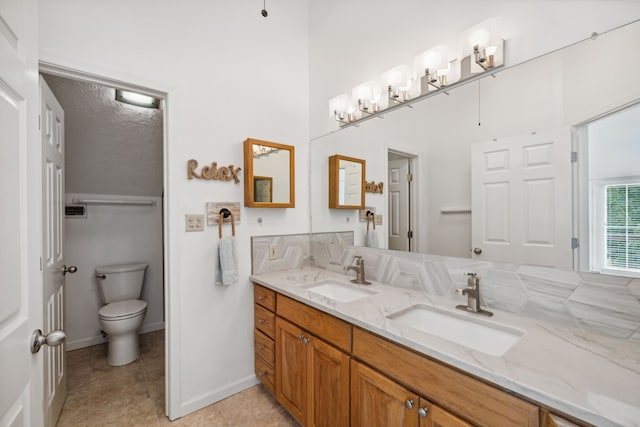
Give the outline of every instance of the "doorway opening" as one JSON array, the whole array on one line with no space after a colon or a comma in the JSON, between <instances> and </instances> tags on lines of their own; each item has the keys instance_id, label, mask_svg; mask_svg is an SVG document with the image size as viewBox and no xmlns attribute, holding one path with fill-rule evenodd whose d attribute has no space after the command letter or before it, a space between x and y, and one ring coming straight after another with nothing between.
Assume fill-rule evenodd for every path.
<instances>
[{"instance_id":1,"label":"doorway opening","mask_svg":"<svg viewBox=\"0 0 640 427\"><path fill-rule=\"evenodd\" d=\"M60 414L60 423L79 417L88 422L106 422L105 416L118 417L117 413L106 414L97 406L124 397L141 398L141 389L146 402L140 402L135 419L144 422L166 412L165 391L165 229L165 158L166 147L164 95L123 83L71 73L47 65L41 67L41 76L64 112L63 144L64 152L63 166L64 184L61 224L62 247L66 264L76 266L77 272L65 275L63 309L67 340L60 365L66 367L67 399ZM108 337L101 309L107 302L100 286L101 267L145 265L140 302L146 308L139 329L139 357L132 362L117 366L107 357ZM159 104L147 106L133 105L116 98L116 89L132 90L138 94L152 96ZM129 413L126 418L109 420L115 424L134 422ZM86 400L87 405L74 405ZM56 425L54 416L50 425Z\"/></svg>"},{"instance_id":2,"label":"doorway opening","mask_svg":"<svg viewBox=\"0 0 640 427\"><path fill-rule=\"evenodd\" d=\"M415 194L413 174L414 174L416 156L391 149L388 149L388 204L387 208L388 218L388 248L394 250L415 252L417 247L415 224Z\"/></svg>"},{"instance_id":3,"label":"doorway opening","mask_svg":"<svg viewBox=\"0 0 640 427\"><path fill-rule=\"evenodd\" d=\"M637 160L640 156L640 101L635 102L579 125L574 131L575 168L574 173L574 228L576 255L574 262L578 270L635 277L640 277L640 165Z\"/></svg>"}]
</instances>

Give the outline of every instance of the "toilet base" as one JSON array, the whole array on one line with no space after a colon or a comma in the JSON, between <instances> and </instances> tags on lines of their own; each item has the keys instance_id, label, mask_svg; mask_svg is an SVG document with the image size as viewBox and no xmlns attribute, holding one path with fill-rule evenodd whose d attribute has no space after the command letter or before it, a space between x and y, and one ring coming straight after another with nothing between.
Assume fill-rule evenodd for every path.
<instances>
[{"instance_id":1,"label":"toilet base","mask_svg":"<svg viewBox=\"0 0 640 427\"><path fill-rule=\"evenodd\" d=\"M108 335L107 353L107 361L110 366L122 366L133 362L139 358L139 340L137 331L133 331L132 333L117 335Z\"/></svg>"}]
</instances>

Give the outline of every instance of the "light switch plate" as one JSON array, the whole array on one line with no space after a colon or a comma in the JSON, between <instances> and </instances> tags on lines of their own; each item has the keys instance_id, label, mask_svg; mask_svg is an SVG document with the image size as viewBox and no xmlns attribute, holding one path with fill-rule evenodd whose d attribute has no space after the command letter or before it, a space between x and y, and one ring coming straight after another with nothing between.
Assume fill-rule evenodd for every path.
<instances>
[{"instance_id":1,"label":"light switch plate","mask_svg":"<svg viewBox=\"0 0 640 427\"><path fill-rule=\"evenodd\" d=\"M186 223L185 227L187 232L196 231L204 231L204 214L186 214L185 217Z\"/></svg>"}]
</instances>

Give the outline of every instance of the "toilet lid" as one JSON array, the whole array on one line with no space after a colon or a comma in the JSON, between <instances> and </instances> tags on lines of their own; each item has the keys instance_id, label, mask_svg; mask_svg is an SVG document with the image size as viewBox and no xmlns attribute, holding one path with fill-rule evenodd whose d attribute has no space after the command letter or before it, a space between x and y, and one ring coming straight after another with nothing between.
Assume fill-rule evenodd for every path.
<instances>
[{"instance_id":1,"label":"toilet lid","mask_svg":"<svg viewBox=\"0 0 640 427\"><path fill-rule=\"evenodd\" d=\"M107 318L111 319L127 317L131 317L139 314L147 309L147 303L144 301L136 299L132 299L130 300L120 301L108 304L99 309L99 316L102 318Z\"/></svg>"}]
</instances>

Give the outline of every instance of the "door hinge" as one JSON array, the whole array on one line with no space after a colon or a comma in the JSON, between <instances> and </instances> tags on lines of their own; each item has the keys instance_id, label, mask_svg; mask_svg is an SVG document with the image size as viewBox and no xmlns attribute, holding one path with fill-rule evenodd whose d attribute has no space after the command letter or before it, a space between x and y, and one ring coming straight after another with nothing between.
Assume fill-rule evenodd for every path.
<instances>
[{"instance_id":1,"label":"door hinge","mask_svg":"<svg viewBox=\"0 0 640 427\"><path fill-rule=\"evenodd\" d=\"M40 132L41 128L41 115L38 115L38 129Z\"/></svg>"},{"instance_id":2,"label":"door hinge","mask_svg":"<svg viewBox=\"0 0 640 427\"><path fill-rule=\"evenodd\" d=\"M407 234L407 237L410 239L414 238L413 237L413 231L411 230L409 230Z\"/></svg>"},{"instance_id":3,"label":"door hinge","mask_svg":"<svg viewBox=\"0 0 640 427\"><path fill-rule=\"evenodd\" d=\"M572 163L576 163L578 160L578 153L576 151L572 151L571 154L571 161Z\"/></svg>"},{"instance_id":4,"label":"door hinge","mask_svg":"<svg viewBox=\"0 0 640 427\"><path fill-rule=\"evenodd\" d=\"M572 238L571 241L571 248L574 249L578 248L579 247L579 243L578 238Z\"/></svg>"},{"instance_id":5,"label":"door hinge","mask_svg":"<svg viewBox=\"0 0 640 427\"><path fill-rule=\"evenodd\" d=\"M407 180L408 182L412 182L413 180L413 176L410 172L408 175L407 173Z\"/></svg>"}]
</instances>

